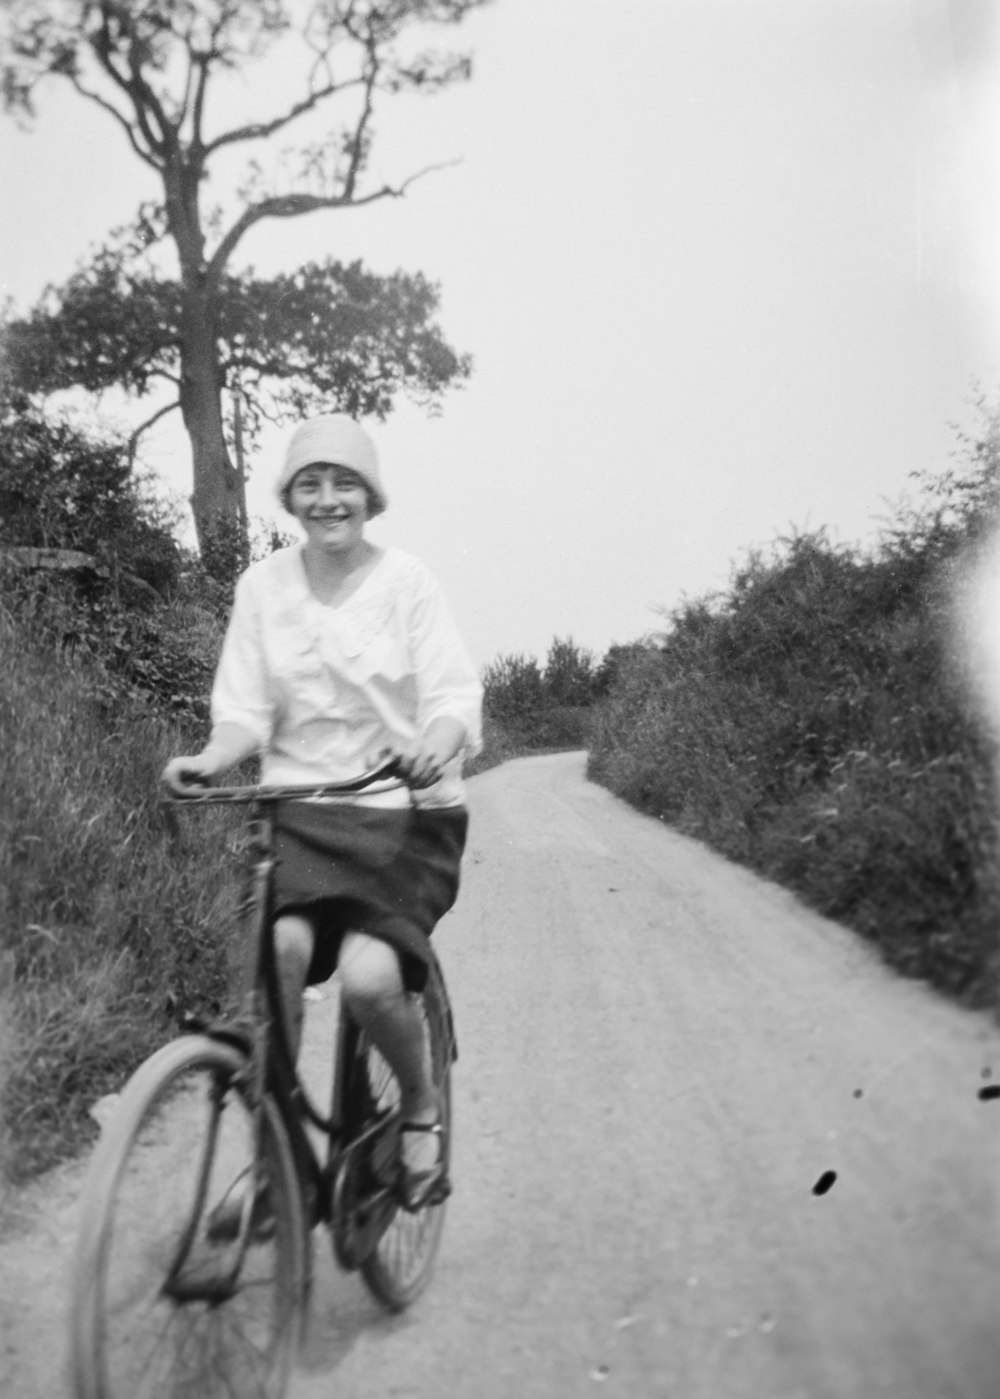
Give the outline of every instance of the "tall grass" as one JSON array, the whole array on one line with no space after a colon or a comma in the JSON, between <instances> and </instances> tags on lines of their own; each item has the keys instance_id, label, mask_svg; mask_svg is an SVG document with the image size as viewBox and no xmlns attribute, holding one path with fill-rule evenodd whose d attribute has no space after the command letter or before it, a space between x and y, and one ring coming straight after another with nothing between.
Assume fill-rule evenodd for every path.
<instances>
[{"instance_id":1,"label":"tall grass","mask_svg":"<svg viewBox=\"0 0 1000 1399\"><path fill-rule=\"evenodd\" d=\"M102 1094L117 1088L143 1056L170 1034L179 1012L211 1010L227 997L239 833L230 817L199 813L197 840L171 841L157 806L159 772L171 753L190 750L191 735L132 694L123 694L97 659L57 649L39 611L0 612L0 792L0 1170L12 1181L26 1178L70 1153L91 1130L87 1108Z\"/></svg>"}]
</instances>

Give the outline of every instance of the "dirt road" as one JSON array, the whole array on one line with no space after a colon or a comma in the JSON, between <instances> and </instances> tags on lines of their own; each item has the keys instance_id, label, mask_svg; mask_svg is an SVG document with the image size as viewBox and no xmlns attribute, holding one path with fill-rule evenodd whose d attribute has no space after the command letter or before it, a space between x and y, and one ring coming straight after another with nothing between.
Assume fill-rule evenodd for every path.
<instances>
[{"instance_id":1,"label":"dirt road","mask_svg":"<svg viewBox=\"0 0 1000 1399\"><path fill-rule=\"evenodd\" d=\"M456 1185L437 1274L429 1294L403 1318L385 1318L355 1279L337 1275L318 1233L311 1331L293 1389L295 1399L545 1399L594 1395L652 1399L996 1399L1000 1392L1000 1102L980 1102L978 1089L1000 1078L1000 1034L987 1018L959 1011L887 972L853 936L805 911L788 896L633 812L584 780L581 754L518 761L472 781L473 827L462 898L437 935L458 1015ZM62 1294L78 1170L50 1179L25 1207L26 1226L0 1247L0 1392L12 1399L54 1399L61 1394ZM311 1007L311 1039L326 1042L332 1001ZM824 1194L813 1190L826 1172L837 1173Z\"/></svg>"}]
</instances>

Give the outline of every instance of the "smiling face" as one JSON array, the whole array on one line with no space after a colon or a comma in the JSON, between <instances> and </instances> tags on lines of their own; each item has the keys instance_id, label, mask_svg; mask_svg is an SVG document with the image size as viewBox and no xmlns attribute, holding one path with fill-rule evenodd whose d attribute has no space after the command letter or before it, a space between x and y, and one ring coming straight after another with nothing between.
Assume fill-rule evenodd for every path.
<instances>
[{"instance_id":1,"label":"smiling face","mask_svg":"<svg viewBox=\"0 0 1000 1399\"><path fill-rule=\"evenodd\" d=\"M326 551L338 553L350 550L361 541L364 527L370 512L369 492L362 478L350 468L338 465L312 464L297 472L288 489L288 503L290 511L300 522L310 543Z\"/></svg>"}]
</instances>

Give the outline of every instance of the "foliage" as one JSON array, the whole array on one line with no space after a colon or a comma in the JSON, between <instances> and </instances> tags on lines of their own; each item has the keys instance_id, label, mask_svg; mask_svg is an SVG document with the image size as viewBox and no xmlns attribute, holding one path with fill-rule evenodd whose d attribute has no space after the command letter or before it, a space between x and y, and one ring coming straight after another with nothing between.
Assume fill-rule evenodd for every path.
<instances>
[{"instance_id":1,"label":"foliage","mask_svg":"<svg viewBox=\"0 0 1000 1399\"><path fill-rule=\"evenodd\" d=\"M419 274L375 275L356 263L329 262L304 265L291 274L260 279L251 271L220 277L216 298L218 370L222 387L240 392L245 428L253 441L263 420L336 409L357 416L386 416L400 390L432 406L447 387L469 375L470 361L451 350L433 319L439 305L439 290ZM182 299L178 285L128 257L118 245L102 249L60 288L49 287L40 303L24 318L9 318L3 329L4 374L10 387L32 395L76 387L95 393L116 386L143 397L180 380L183 355Z\"/></svg>"},{"instance_id":2,"label":"foliage","mask_svg":"<svg viewBox=\"0 0 1000 1399\"><path fill-rule=\"evenodd\" d=\"M960 448L955 465L938 474L922 472L911 474L920 489L916 500L904 500L897 505L894 517L885 525L884 540L887 551L898 558L922 562L925 568L939 562L946 564L996 528L998 517L998 484L1000 480L1000 401L993 402L981 395L974 403L981 421L977 434L958 433Z\"/></svg>"},{"instance_id":3,"label":"foliage","mask_svg":"<svg viewBox=\"0 0 1000 1399\"><path fill-rule=\"evenodd\" d=\"M579 647L569 638L555 638L551 644L543 670L535 658L518 653L502 654L483 669L484 713L504 734L503 749L519 752L585 747L590 706L598 690L597 671L592 654Z\"/></svg>"},{"instance_id":4,"label":"foliage","mask_svg":"<svg viewBox=\"0 0 1000 1399\"><path fill-rule=\"evenodd\" d=\"M0 402L0 545L80 550L91 555L114 571L128 573L161 591L168 591L177 577L180 559L168 515L143 494L132 477L126 453L120 442L86 435L67 421L44 416L24 399L16 396Z\"/></svg>"},{"instance_id":5,"label":"foliage","mask_svg":"<svg viewBox=\"0 0 1000 1399\"><path fill-rule=\"evenodd\" d=\"M557 638L552 641L547 655L544 673L544 690L547 702L551 705L565 707L583 707L589 704L593 696L595 677L594 659L591 653L579 647L569 638Z\"/></svg>"},{"instance_id":6,"label":"foliage","mask_svg":"<svg viewBox=\"0 0 1000 1399\"><path fill-rule=\"evenodd\" d=\"M347 4L270 0L22 0L4 10L0 80L5 108L22 119L34 114L37 92L47 78L63 81L105 113L159 180L163 199L140 210L134 229L121 231L94 261L27 318L8 327L12 366L26 385L118 383L137 393L168 385L175 397L158 407L149 422L179 406L192 445L194 516L200 539L215 518L241 519L242 489L227 443L220 393L241 366L253 383L266 383L274 404L295 409L324 397L346 408L382 412L400 386L434 402L444 387L468 374L468 362L450 351L429 319L437 293L419 278L379 278L331 263L269 282L229 272L230 261L249 230L262 221L357 206L403 195L417 174L395 186L368 181L376 108L386 94L436 92L470 75L467 56L412 49L426 25L454 25L486 0L350 0ZM299 96L275 113L212 130L209 113L226 110L225 84L235 72L245 76L269 60L300 81ZM342 118L334 131L280 151L270 172L253 157L234 186L206 208L210 178L234 149L257 149L332 104ZM176 254L176 279L155 272L146 252L166 238Z\"/></svg>"},{"instance_id":7,"label":"foliage","mask_svg":"<svg viewBox=\"0 0 1000 1399\"><path fill-rule=\"evenodd\" d=\"M94 1131L86 1110L101 1094L118 1089L136 1063L172 1032L175 1016L185 1010L213 1012L226 997L233 921L236 832L230 820L207 816L199 821L198 840L177 848L171 843L155 806L159 772L170 753L185 750L192 736L119 690L97 659L54 649L47 634L39 637L36 616L14 614L9 606L0 613L0 727L5 735L0 753L0 923L4 932L0 971L0 1057L0 1173L20 1180L61 1159Z\"/></svg>"},{"instance_id":8,"label":"foliage","mask_svg":"<svg viewBox=\"0 0 1000 1399\"><path fill-rule=\"evenodd\" d=\"M229 593L214 590L210 603L199 565L186 565L163 510L136 488L122 443L86 435L65 421L46 419L29 406L10 404L0 413L0 545L77 551L103 565L108 578L40 575L8 567L1 573L10 609L39 641L69 657L90 659L104 677L103 697L118 705L130 699L153 702L165 715L187 715L204 721Z\"/></svg>"},{"instance_id":9,"label":"foliage","mask_svg":"<svg viewBox=\"0 0 1000 1399\"><path fill-rule=\"evenodd\" d=\"M0 567L7 608L36 639L54 652L92 662L104 685L93 697L114 704L152 702L163 715L208 719L207 702L231 594L177 546L164 509L135 486L123 443L86 435L63 420L45 418L29 406L9 404L0 413ZM16 567L19 548L63 549L92 558L100 571L79 575ZM2 557L3 546L13 546L13 562Z\"/></svg>"},{"instance_id":10,"label":"foliage","mask_svg":"<svg viewBox=\"0 0 1000 1399\"><path fill-rule=\"evenodd\" d=\"M509 719L533 713L541 705L543 696L541 671L535 658L512 653L499 656L485 667L482 674L485 711L499 720Z\"/></svg>"},{"instance_id":11,"label":"foliage","mask_svg":"<svg viewBox=\"0 0 1000 1399\"><path fill-rule=\"evenodd\" d=\"M965 464L936 479L919 478L921 496L898 507L877 548L869 553L834 546L822 531L786 539L769 554L754 553L736 570L728 593L680 606L656 644L625 660L593 715L589 774L641 808L788 885L821 911L859 930L899 969L972 999L992 1000L997 963L995 928L1000 911L993 743L973 717L962 682L953 624L954 584L968 545L991 524L998 474L997 421L988 416L981 441L973 444Z\"/></svg>"},{"instance_id":12,"label":"foliage","mask_svg":"<svg viewBox=\"0 0 1000 1399\"><path fill-rule=\"evenodd\" d=\"M466 760L463 766L463 774L467 777L473 776L522 755L524 750L519 748L503 723L493 717L489 712L484 711L482 728L483 742L481 751L476 757Z\"/></svg>"},{"instance_id":13,"label":"foliage","mask_svg":"<svg viewBox=\"0 0 1000 1399\"><path fill-rule=\"evenodd\" d=\"M164 527L132 484L123 445L96 441L27 411L3 419L0 477L6 542L90 551L118 569L107 579L11 569L3 574L0 645L6 660L0 671L0 784L0 925L4 930L0 969L0 1174L23 1179L73 1151L92 1129L86 1110L101 1093L116 1089L139 1060L173 1031L176 1013L214 1008L226 994L235 890L234 829L230 820L199 818L198 847L174 849L156 812L159 775L168 756L200 745L231 593L172 545L164 596L122 571L143 566L149 539L160 543Z\"/></svg>"},{"instance_id":14,"label":"foliage","mask_svg":"<svg viewBox=\"0 0 1000 1399\"><path fill-rule=\"evenodd\" d=\"M623 644L613 643L594 670L592 688L594 698L605 695L616 682L623 668L635 662L639 662L648 652L652 644L643 640L631 643Z\"/></svg>"}]
</instances>

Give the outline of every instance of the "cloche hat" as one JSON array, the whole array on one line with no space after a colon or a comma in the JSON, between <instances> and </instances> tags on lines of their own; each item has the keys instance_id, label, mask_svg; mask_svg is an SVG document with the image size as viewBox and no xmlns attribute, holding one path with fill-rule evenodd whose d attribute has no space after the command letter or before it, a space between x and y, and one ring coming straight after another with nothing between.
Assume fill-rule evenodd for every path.
<instances>
[{"instance_id":1,"label":"cloche hat","mask_svg":"<svg viewBox=\"0 0 1000 1399\"><path fill-rule=\"evenodd\" d=\"M278 494L286 508L288 490L297 471L311 465L340 465L350 468L363 480L370 494L370 516L377 515L386 509L388 502L379 474L376 450L369 436L348 414L337 413L318 416L301 423L294 431L289 441L283 465L276 484Z\"/></svg>"}]
</instances>

